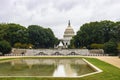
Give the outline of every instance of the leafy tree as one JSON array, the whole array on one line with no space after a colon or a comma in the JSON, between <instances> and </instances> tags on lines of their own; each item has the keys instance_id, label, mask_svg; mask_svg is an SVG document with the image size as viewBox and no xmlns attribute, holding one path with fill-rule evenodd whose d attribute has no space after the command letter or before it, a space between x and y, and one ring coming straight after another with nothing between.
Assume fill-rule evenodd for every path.
<instances>
[{"instance_id":1,"label":"leafy tree","mask_svg":"<svg viewBox=\"0 0 120 80\"><path fill-rule=\"evenodd\" d=\"M35 25L30 25L28 28L29 35L30 43L33 43L31 44L35 45L36 48L41 47L39 46L43 47L44 41L44 35L45 37L44 29L42 27Z\"/></svg>"},{"instance_id":2,"label":"leafy tree","mask_svg":"<svg viewBox=\"0 0 120 80\"><path fill-rule=\"evenodd\" d=\"M12 23L8 24L0 24L0 40L4 40L8 41L11 45L13 47L20 48L18 47L22 48L26 48L28 47L28 43L29 44L33 45L32 44L37 48L53 48L55 44L56 45L57 45L59 41L55 36L53 32L50 28L44 28L40 26L36 25L32 25L27 28L25 28L25 27L18 24Z\"/></svg>"},{"instance_id":3,"label":"leafy tree","mask_svg":"<svg viewBox=\"0 0 120 80\"><path fill-rule=\"evenodd\" d=\"M117 38L116 31L118 29L114 29L115 27L115 23L111 21L108 21L104 20L106 21L97 22L93 22L87 23L81 26L80 30L77 32L77 36L76 34L74 38L73 36L73 39L71 43L72 44L77 48L84 47L84 46L88 48L90 48L90 45L94 43L99 44L105 44L103 43L110 41L108 40L115 38L113 39L117 39L116 36Z\"/></svg>"},{"instance_id":4,"label":"leafy tree","mask_svg":"<svg viewBox=\"0 0 120 80\"><path fill-rule=\"evenodd\" d=\"M6 24L2 24L4 23L0 24L0 40L4 40L4 35L6 35L6 31L8 27L8 25Z\"/></svg>"},{"instance_id":5,"label":"leafy tree","mask_svg":"<svg viewBox=\"0 0 120 80\"><path fill-rule=\"evenodd\" d=\"M18 43L16 42L25 43L29 41L28 39L28 35L27 30L26 28L18 24L14 24L12 23L10 24L6 24L7 28L4 36L3 35L3 39L9 42L10 42L10 43L12 46L16 43Z\"/></svg>"},{"instance_id":6,"label":"leafy tree","mask_svg":"<svg viewBox=\"0 0 120 80\"><path fill-rule=\"evenodd\" d=\"M6 41L0 41L0 52L2 52L2 55L10 53L12 48L11 49L11 45Z\"/></svg>"},{"instance_id":7,"label":"leafy tree","mask_svg":"<svg viewBox=\"0 0 120 80\"><path fill-rule=\"evenodd\" d=\"M117 42L119 42L120 40L120 34L119 36L120 32L120 22L116 22L114 25L113 32L114 30L114 37L115 37Z\"/></svg>"},{"instance_id":8,"label":"leafy tree","mask_svg":"<svg viewBox=\"0 0 120 80\"><path fill-rule=\"evenodd\" d=\"M49 47L53 48L55 44L56 44L58 40L57 39L54 35L51 29L49 28L44 28L40 26L36 25L30 25L28 28L30 43L31 43L37 48L51 48Z\"/></svg>"}]
</instances>

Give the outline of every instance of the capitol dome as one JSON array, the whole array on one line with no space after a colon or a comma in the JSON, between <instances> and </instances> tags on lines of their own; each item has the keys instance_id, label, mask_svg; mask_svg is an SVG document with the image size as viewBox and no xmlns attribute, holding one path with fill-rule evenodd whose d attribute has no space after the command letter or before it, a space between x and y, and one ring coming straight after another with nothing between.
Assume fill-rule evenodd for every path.
<instances>
[{"instance_id":1,"label":"capitol dome","mask_svg":"<svg viewBox=\"0 0 120 80\"><path fill-rule=\"evenodd\" d=\"M63 41L65 48L68 48L69 44L70 46L70 41L75 34L75 33L72 27L71 28L70 19L68 25L68 26L65 30L63 37Z\"/></svg>"},{"instance_id":2,"label":"capitol dome","mask_svg":"<svg viewBox=\"0 0 120 80\"><path fill-rule=\"evenodd\" d=\"M67 37L71 37L71 39L74 35L74 31L72 27L71 26L70 22L69 20L68 26L65 31L64 34L63 38L64 36L64 38Z\"/></svg>"}]
</instances>

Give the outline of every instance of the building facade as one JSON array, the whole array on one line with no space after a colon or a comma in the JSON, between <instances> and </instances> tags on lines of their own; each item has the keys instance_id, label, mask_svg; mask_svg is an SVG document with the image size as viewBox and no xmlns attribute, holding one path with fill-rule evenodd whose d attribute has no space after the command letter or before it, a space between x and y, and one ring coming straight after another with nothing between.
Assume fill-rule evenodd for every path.
<instances>
[{"instance_id":1,"label":"building facade","mask_svg":"<svg viewBox=\"0 0 120 80\"><path fill-rule=\"evenodd\" d=\"M68 48L69 44L70 46L70 41L75 34L75 33L72 27L71 26L70 20L69 20L67 28L65 30L62 41L63 41L64 48Z\"/></svg>"}]
</instances>

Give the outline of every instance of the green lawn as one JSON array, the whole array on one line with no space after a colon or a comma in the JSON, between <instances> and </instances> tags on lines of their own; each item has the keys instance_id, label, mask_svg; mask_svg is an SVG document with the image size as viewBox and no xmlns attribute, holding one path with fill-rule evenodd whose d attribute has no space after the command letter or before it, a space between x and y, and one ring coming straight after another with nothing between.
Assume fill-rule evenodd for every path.
<instances>
[{"instance_id":1,"label":"green lawn","mask_svg":"<svg viewBox=\"0 0 120 80\"><path fill-rule=\"evenodd\" d=\"M0 80L120 80L120 68L118 68L105 62L99 60L94 58L84 58L86 59L90 62L98 67L104 71L101 73L96 74L85 77L79 78L0 78Z\"/></svg>"}]
</instances>

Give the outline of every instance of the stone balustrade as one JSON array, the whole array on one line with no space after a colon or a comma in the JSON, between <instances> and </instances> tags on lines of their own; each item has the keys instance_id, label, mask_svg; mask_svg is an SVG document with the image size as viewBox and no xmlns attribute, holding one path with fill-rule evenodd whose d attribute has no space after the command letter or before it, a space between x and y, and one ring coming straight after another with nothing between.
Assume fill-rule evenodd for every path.
<instances>
[{"instance_id":1,"label":"stone balustrade","mask_svg":"<svg viewBox=\"0 0 120 80\"><path fill-rule=\"evenodd\" d=\"M81 49L13 49L12 53L11 54L7 54L4 56L54 56L52 55L56 56L55 55L59 56L57 55L62 56L72 56L70 55L75 56L79 56L77 55L82 56L108 56L108 54L104 54L103 52L105 51L101 50L95 50Z\"/></svg>"}]
</instances>

